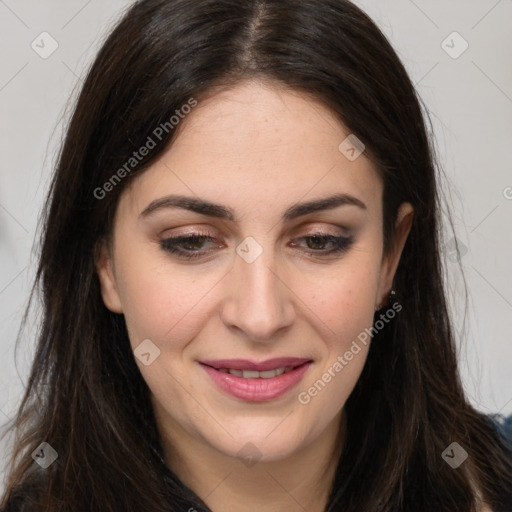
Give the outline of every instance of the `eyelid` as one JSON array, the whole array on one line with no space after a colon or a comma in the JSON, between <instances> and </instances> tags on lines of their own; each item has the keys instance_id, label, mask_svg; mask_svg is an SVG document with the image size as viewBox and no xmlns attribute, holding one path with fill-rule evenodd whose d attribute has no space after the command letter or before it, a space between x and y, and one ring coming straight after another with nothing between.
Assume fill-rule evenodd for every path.
<instances>
[{"instance_id":1,"label":"eyelid","mask_svg":"<svg viewBox=\"0 0 512 512\"><path fill-rule=\"evenodd\" d=\"M302 225L292 231L298 231L298 233L293 235L293 240L303 237L312 237L316 236L325 237L329 237L329 236L350 238L351 234L350 230L342 226L334 225L330 224L334 228L334 232L324 228L318 228L314 226L310 229L302 229ZM159 240L170 238L204 237L210 239L215 239L219 236L212 232L198 228L190 227L192 228L184 228L183 232L179 231L175 232L174 231L168 236L160 235ZM166 230L162 232L165 233L170 230ZM309 225L312 223L306 223Z\"/></svg>"},{"instance_id":2,"label":"eyelid","mask_svg":"<svg viewBox=\"0 0 512 512\"><path fill-rule=\"evenodd\" d=\"M313 236L316 234L324 236L332 235L333 236L349 236L351 232L348 228L343 226L337 225L330 223L320 223L318 222L314 223L308 222L304 228L302 225L293 230L299 233L297 236Z\"/></svg>"},{"instance_id":3,"label":"eyelid","mask_svg":"<svg viewBox=\"0 0 512 512\"><path fill-rule=\"evenodd\" d=\"M291 232L295 232L293 236L312 236L316 234L321 235L348 236L350 235L351 231L348 227L335 224L331 222L315 222L307 221L291 228ZM165 233L171 231L170 236L174 237L191 236L207 236L216 237L218 232L222 233L222 236L226 236L223 229L217 228L213 231L200 227L196 227L192 226L180 227L163 230L161 236ZM334 231L332 234L326 226L330 226ZM195 226L202 226L200 223ZM301 234L304 230L305 234Z\"/></svg>"},{"instance_id":4,"label":"eyelid","mask_svg":"<svg viewBox=\"0 0 512 512\"><path fill-rule=\"evenodd\" d=\"M174 238L197 237L206 237L217 238L217 229L215 233L211 230L204 229L200 227L187 227L181 228L167 229L161 232L158 236L159 239Z\"/></svg>"}]
</instances>

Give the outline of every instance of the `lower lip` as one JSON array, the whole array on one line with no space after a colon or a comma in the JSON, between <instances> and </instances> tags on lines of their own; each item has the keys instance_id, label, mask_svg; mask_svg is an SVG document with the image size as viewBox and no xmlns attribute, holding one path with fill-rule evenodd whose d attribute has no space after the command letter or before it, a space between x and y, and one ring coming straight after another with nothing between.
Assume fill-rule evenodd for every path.
<instances>
[{"instance_id":1,"label":"lower lip","mask_svg":"<svg viewBox=\"0 0 512 512\"><path fill-rule=\"evenodd\" d=\"M247 379L222 372L206 365L201 364L216 385L223 391L232 396L246 401L257 402L270 401L283 395L294 387L301 379L311 364L311 361L299 366L288 372L282 374L278 376L266 379L261 378Z\"/></svg>"}]
</instances>

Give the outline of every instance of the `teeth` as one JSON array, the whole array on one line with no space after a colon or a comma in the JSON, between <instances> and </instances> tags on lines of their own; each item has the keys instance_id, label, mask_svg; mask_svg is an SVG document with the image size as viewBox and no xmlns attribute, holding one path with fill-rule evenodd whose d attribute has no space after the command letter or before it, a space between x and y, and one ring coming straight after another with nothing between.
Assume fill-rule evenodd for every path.
<instances>
[{"instance_id":1,"label":"teeth","mask_svg":"<svg viewBox=\"0 0 512 512\"><path fill-rule=\"evenodd\" d=\"M244 378L249 379L261 378L266 379L275 377L287 372L291 371L294 367L289 366L285 367L277 368L272 370L260 371L249 370L231 369L221 368L218 370L224 373L229 373L235 376Z\"/></svg>"}]
</instances>

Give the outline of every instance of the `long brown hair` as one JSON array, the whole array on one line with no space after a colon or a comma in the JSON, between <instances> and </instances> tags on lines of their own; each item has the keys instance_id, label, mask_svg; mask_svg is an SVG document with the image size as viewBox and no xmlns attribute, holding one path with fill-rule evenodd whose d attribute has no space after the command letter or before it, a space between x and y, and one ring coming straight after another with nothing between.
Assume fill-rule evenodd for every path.
<instances>
[{"instance_id":1,"label":"long brown hair","mask_svg":"<svg viewBox=\"0 0 512 512\"><path fill-rule=\"evenodd\" d=\"M475 488L496 512L512 511L512 453L486 416L469 405L459 380L454 339L446 304L440 246L440 197L437 186L439 168L435 163L429 119L401 62L381 31L359 8L345 0L140 0L128 9L104 43L88 73L68 127L43 215L39 266L29 305L39 290L44 311L28 385L12 427L17 433L3 505L23 504L27 511L132 511L209 510L165 465L147 387L134 360L123 316L112 313L103 305L95 265L97 242L110 235L118 198L130 181L155 161L175 138L176 129L163 130L156 146L100 198L98 192L155 130L193 97L199 102L217 86L228 86L242 79L261 78L313 95L331 109L345 126L364 143L385 184L383 201L385 253L392 247L397 207L406 200L415 208L414 221L393 283L403 310L374 337L363 372L345 406L347 413L347 438L332 486L326 511L364 512L476 512ZM455 440L470 454L466 462L455 470L442 459L443 450ZM58 453L58 458L43 470L30 455L44 441Z\"/></svg>"}]
</instances>

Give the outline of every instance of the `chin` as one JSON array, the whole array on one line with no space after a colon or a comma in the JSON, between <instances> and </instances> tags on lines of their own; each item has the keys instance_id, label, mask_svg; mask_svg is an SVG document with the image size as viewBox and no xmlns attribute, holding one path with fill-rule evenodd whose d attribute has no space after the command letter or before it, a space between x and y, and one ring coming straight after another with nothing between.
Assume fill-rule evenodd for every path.
<instances>
[{"instance_id":1,"label":"chin","mask_svg":"<svg viewBox=\"0 0 512 512\"><path fill-rule=\"evenodd\" d=\"M265 428L245 426L243 434L233 434L233 437L226 435L223 439L209 440L217 449L226 455L243 460L249 460L248 467L250 463L259 462L272 462L286 459L302 449L308 443L302 436L291 434L289 426L279 425L279 421L274 421L270 428L267 421Z\"/></svg>"}]
</instances>

